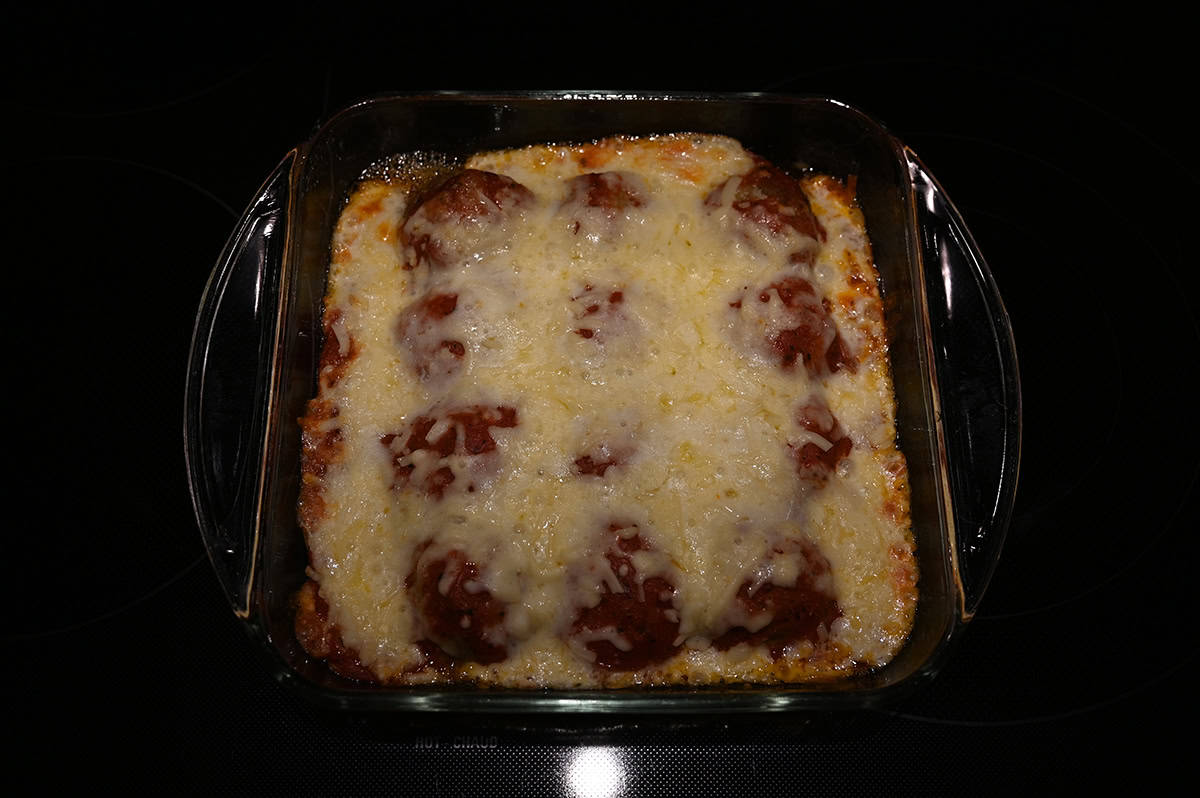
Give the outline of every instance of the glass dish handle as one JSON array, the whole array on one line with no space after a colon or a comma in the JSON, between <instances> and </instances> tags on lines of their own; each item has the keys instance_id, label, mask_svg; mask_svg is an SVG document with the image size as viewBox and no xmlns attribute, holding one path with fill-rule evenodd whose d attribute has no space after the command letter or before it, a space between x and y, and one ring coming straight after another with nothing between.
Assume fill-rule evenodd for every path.
<instances>
[{"instance_id":1,"label":"glass dish handle","mask_svg":"<svg viewBox=\"0 0 1200 798\"><path fill-rule=\"evenodd\" d=\"M205 288L194 330L189 359L185 399L184 445L193 507L207 551L224 591L238 616L247 617L254 569L259 486L271 369L262 366L271 362L277 321L279 280L285 238L291 167L296 155L293 151L280 163L258 191L223 250Z\"/></svg>"},{"instance_id":2,"label":"glass dish handle","mask_svg":"<svg viewBox=\"0 0 1200 798\"><path fill-rule=\"evenodd\" d=\"M933 343L933 357L938 381L955 526L957 578L964 621L974 616L995 568L1010 521L1018 477L1021 433L1021 394L1015 346L1009 319L994 279L959 213L939 183L911 150L906 150L916 202Z\"/></svg>"}]
</instances>

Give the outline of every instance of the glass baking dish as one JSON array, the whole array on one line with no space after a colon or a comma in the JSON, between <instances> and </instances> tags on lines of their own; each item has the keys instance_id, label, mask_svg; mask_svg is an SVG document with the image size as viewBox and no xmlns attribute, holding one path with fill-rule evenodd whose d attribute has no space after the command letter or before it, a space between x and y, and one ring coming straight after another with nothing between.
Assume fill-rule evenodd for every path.
<instances>
[{"instance_id":1,"label":"glass baking dish","mask_svg":"<svg viewBox=\"0 0 1200 798\"><path fill-rule=\"evenodd\" d=\"M344 109L283 158L250 204L218 260L201 300L187 370L184 441L194 511L216 574L234 609L280 679L323 705L354 710L674 713L751 712L870 707L895 698L932 676L977 608L1000 553L1015 493L1020 448L1020 393L1015 350L1008 318L989 270L947 194L913 152L867 115L835 100L807 97L601 93L544 93L490 96L447 94L378 97ZM321 308L332 230L345 198L367 166L391 154L421 150L458 155L543 142L585 141L616 134L642 135L674 132L725 133L775 163L800 165L838 177L854 176L881 277L897 401L899 444L908 459L920 581L915 626L905 646L886 667L841 681L794 685L561 691L431 687L381 688L347 681L305 654L294 638L292 596L305 580L306 549L296 516L300 472L298 419L314 391L321 335Z\"/></svg>"}]
</instances>

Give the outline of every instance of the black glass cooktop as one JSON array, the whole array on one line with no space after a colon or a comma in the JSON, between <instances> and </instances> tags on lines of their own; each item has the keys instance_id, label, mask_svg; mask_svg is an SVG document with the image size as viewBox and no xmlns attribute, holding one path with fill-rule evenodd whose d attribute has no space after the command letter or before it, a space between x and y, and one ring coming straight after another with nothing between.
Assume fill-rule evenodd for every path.
<instances>
[{"instance_id":1,"label":"black glass cooktop","mask_svg":"<svg viewBox=\"0 0 1200 798\"><path fill-rule=\"evenodd\" d=\"M1198 401L1200 305L1195 254L1197 167L1186 113L1195 76L1181 48L1180 22L1150 15L1106 25L1045 12L952 20L914 16L757 19L715 28L663 18L650 35L623 35L594 15L534 19L501 30L409 10L353 19L310 6L296 17L190 12L158 27L130 14L19 12L7 51L10 203L9 490L9 619L3 631L10 728L18 731L16 766L44 785L81 774L96 785L146 780L183 792L222 789L325 794L349 783L355 793L634 795L669 793L919 794L1054 789L1128 777L1145 786L1186 771L1184 744L1196 706ZM978 615L935 680L895 706L832 720L703 718L681 723L618 717L531 723L509 718L365 719L320 711L274 680L230 611L203 550L186 486L181 428L186 356L200 295L221 247L256 188L287 150L339 107L375 92L444 89L551 88L730 90L827 95L861 107L915 149L957 202L993 272L1015 329L1024 395L1024 444L1017 504L1002 559Z\"/></svg>"}]
</instances>

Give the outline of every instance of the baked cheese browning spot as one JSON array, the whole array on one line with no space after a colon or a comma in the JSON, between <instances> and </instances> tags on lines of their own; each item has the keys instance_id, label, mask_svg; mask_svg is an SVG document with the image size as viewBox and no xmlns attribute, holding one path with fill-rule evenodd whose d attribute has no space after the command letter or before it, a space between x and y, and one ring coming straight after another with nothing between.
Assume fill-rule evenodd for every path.
<instances>
[{"instance_id":1,"label":"baked cheese browning spot","mask_svg":"<svg viewBox=\"0 0 1200 798\"><path fill-rule=\"evenodd\" d=\"M464 552L456 549L440 554L427 542L417 549L407 587L418 614L423 636L453 659L487 664L503 661L508 656L508 633L505 627L506 605L492 596L481 580L481 567L469 560Z\"/></svg>"},{"instance_id":2,"label":"baked cheese browning spot","mask_svg":"<svg viewBox=\"0 0 1200 798\"><path fill-rule=\"evenodd\" d=\"M586 170L593 170L602 168L612 160L614 152L610 142L597 142L595 143L582 145L575 150L575 158L580 168Z\"/></svg>"},{"instance_id":3,"label":"baked cheese browning spot","mask_svg":"<svg viewBox=\"0 0 1200 798\"><path fill-rule=\"evenodd\" d=\"M422 415L415 418L407 437L392 432L380 436L380 442L392 455L393 489L413 488L438 500L461 475L467 478L458 484L467 492L476 492L477 478L490 476L496 466L483 462L483 456L496 451L496 442L489 429L494 428L515 428L518 423L516 408L501 406L493 408L475 406L434 415Z\"/></svg>"},{"instance_id":4,"label":"baked cheese browning spot","mask_svg":"<svg viewBox=\"0 0 1200 798\"><path fill-rule=\"evenodd\" d=\"M797 412L796 418L801 428L800 439L794 443L789 442L788 446L796 462L797 473L802 486L807 489L823 487L841 462L848 457L853 447L850 438L844 434L838 422L824 401L814 394Z\"/></svg>"},{"instance_id":5,"label":"baked cheese browning spot","mask_svg":"<svg viewBox=\"0 0 1200 798\"><path fill-rule=\"evenodd\" d=\"M468 169L453 176L419 206L403 225L401 238L405 243L405 268L410 270L425 263L434 269L447 269L482 256L503 242L502 220L515 209L532 204L533 196L529 189L508 177L490 172Z\"/></svg>"},{"instance_id":6,"label":"baked cheese browning spot","mask_svg":"<svg viewBox=\"0 0 1200 798\"><path fill-rule=\"evenodd\" d=\"M783 657L788 646L805 641L817 648L827 642L834 622L843 614L833 594L829 563L812 541L803 538L786 540L775 546L753 579L745 581L739 588L727 617L731 627L713 640L713 647L723 651L738 645L765 646L774 660Z\"/></svg>"},{"instance_id":7,"label":"baked cheese browning spot","mask_svg":"<svg viewBox=\"0 0 1200 798\"><path fill-rule=\"evenodd\" d=\"M606 536L602 538L607 546L601 557L589 556L576 583L582 603L569 630L570 642L583 658L600 668L618 671L633 671L667 660L680 650L679 632L680 616L673 603L676 588L667 575L646 575L647 568L660 563L664 559L640 536L637 525L609 524Z\"/></svg>"}]
</instances>

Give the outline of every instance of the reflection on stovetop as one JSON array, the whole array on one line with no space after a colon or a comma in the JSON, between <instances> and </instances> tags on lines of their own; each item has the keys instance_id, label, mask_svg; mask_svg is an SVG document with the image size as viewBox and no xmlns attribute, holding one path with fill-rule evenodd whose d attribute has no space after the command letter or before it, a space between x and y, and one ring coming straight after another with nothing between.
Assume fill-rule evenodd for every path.
<instances>
[{"instance_id":1,"label":"reflection on stovetop","mask_svg":"<svg viewBox=\"0 0 1200 798\"><path fill-rule=\"evenodd\" d=\"M1163 106L1169 93L1096 58L1093 76L1047 39L1024 40L1002 59L1003 21L977 59L966 44L888 49L894 32L871 29L871 59L825 42L820 61L801 66L770 49L735 75L714 61L702 75L667 70L655 79L560 61L561 81L519 64L489 75L460 66L457 85L669 85L824 94L841 98L881 118L922 157L956 201L988 260L1013 319L1024 391L1024 445L1016 510L1001 561L978 616L936 679L898 704L848 717L639 719L418 718L395 722L327 714L275 682L226 606L200 546L184 475L181 435L184 365L199 294L238 212L283 153L331 111L371 91L444 84L412 56L398 56L417 79L384 77L382 55L293 58L286 81L277 72L277 58L320 39L293 27L278 45L236 36L228 59L204 60L201 49L157 43L146 63L114 62L101 37L72 57L29 54L32 79L16 94L23 116L13 185L20 186L12 291L9 451L22 459L9 495L35 511L8 535L14 609L4 635L7 662L29 749L100 749L103 775L197 785L267 784L288 792L324 792L340 784L441 793L624 795L667 792L692 783L719 792L819 785L827 792L919 792L974 787L1070 785L1093 774L1170 773L1181 745L1166 731L1194 709L1196 518L1200 428L1195 419L1200 336L1196 272L1186 254L1197 186ZM1107 101L1097 82L1110 82L1121 102Z\"/></svg>"}]
</instances>

